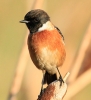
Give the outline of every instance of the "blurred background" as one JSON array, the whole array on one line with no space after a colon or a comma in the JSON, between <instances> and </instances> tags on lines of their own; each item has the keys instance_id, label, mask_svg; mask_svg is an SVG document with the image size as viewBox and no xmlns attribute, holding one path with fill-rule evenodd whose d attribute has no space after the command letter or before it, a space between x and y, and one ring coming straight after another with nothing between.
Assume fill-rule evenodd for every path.
<instances>
[{"instance_id":1,"label":"blurred background","mask_svg":"<svg viewBox=\"0 0 91 100\"><path fill-rule=\"evenodd\" d=\"M43 9L44 10L48 13L50 17L52 22L60 29L63 34L65 38L65 44L67 55L65 62L63 66L60 70L62 74L63 77L67 72L72 70L72 66L77 56L79 50L81 46L81 44L90 24L91 16L91 0L52 0L54 1L48 0L24 0L26 1L18 0L20 1L14 0L1 0L0 3L0 100L7 100L7 98L11 89L15 74L16 69L19 65L20 59L23 66L25 66L24 71L24 73L21 85L19 92L17 96L18 100L36 100L39 94L41 85L42 73L42 72L37 69L33 64L29 56L28 51L26 47L26 51L22 51L27 43L28 30L24 24L20 24L19 21L23 19L25 14L32 9L37 8ZM69 100L91 100L91 81L78 92L72 96L71 96ZM22 52L28 55L28 56L21 56ZM91 51L89 51L90 53L89 62L91 62ZM91 69L91 64L87 65L89 66L88 71L90 67ZM78 84L78 89L81 85L82 84ZM68 84L72 83L70 80ZM84 80L83 85L85 81L86 81L84 77ZM90 48L91 46L91 40L90 42ZM35 3L38 2L38 5ZM81 69L78 69L81 71L82 67ZM75 91L70 90L73 92ZM90 77L91 77L91 76L87 76ZM68 92L69 94L69 89Z\"/></svg>"}]
</instances>

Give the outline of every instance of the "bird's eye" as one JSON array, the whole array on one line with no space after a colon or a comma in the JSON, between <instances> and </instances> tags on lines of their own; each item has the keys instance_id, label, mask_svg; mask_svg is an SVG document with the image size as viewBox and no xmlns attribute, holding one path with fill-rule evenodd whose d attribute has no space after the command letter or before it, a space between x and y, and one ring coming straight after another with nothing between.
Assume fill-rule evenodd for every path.
<instances>
[{"instance_id":1,"label":"bird's eye","mask_svg":"<svg viewBox=\"0 0 91 100\"><path fill-rule=\"evenodd\" d=\"M34 22L38 23L36 22L38 22L40 21L36 18L35 17Z\"/></svg>"}]
</instances>

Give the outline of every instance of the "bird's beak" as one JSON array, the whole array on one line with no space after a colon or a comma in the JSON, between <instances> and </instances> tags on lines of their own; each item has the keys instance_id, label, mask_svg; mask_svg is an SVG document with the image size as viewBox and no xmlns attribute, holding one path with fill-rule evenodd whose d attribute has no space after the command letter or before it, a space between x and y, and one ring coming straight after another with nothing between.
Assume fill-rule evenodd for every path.
<instances>
[{"instance_id":1,"label":"bird's beak","mask_svg":"<svg viewBox=\"0 0 91 100\"><path fill-rule=\"evenodd\" d=\"M25 20L21 20L20 23L29 23L30 21Z\"/></svg>"}]
</instances>

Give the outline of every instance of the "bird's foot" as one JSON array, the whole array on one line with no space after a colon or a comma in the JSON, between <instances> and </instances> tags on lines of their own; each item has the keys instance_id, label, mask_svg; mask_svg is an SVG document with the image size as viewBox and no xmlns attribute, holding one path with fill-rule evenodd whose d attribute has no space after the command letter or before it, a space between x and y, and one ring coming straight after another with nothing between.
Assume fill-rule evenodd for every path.
<instances>
[{"instance_id":1,"label":"bird's foot","mask_svg":"<svg viewBox=\"0 0 91 100\"><path fill-rule=\"evenodd\" d=\"M62 77L58 68L57 66L57 68L58 72L60 77L59 76L60 86L62 85L63 82L64 84L64 81Z\"/></svg>"},{"instance_id":2,"label":"bird's foot","mask_svg":"<svg viewBox=\"0 0 91 100\"><path fill-rule=\"evenodd\" d=\"M41 96L44 92L44 89L41 89L40 94Z\"/></svg>"},{"instance_id":3,"label":"bird's foot","mask_svg":"<svg viewBox=\"0 0 91 100\"><path fill-rule=\"evenodd\" d=\"M62 76L59 77L60 85L61 86L63 82L64 84L64 81L62 77Z\"/></svg>"},{"instance_id":4,"label":"bird's foot","mask_svg":"<svg viewBox=\"0 0 91 100\"><path fill-rule=\"evenodd\" d=\"M41 89L40 94L38 96L38 100L39 100L39 99L43 93L43 89Z\"/></svg>"},{"instance_id":5,"label":"bird's foot","mask_svg":"<svg viewBox=\"0 0 91 100\"><path fill-rule=\"evenodd\" d=\"M38 94L38 100L41 100L39 98L41 98L41 97L45 91L46 88L42 89L41 90L39 96Z\"/></svg>"}]
</instances>

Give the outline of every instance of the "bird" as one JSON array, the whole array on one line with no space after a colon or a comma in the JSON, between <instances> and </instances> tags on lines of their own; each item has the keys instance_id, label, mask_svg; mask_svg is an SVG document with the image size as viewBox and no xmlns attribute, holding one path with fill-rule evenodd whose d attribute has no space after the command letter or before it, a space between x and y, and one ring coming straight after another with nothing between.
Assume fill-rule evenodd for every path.
<instances>
[{"instance_id":1,"label":"bird","mask_svg":"<svg viewBox=\"0 0 91 100\"><path fill-rule=\"evenodd\" d=\"M21 23L25 23L29 31L28 39L27 41L29 53L32 60L35 66L39 69L43 71L43 75L42 84L41 91L43 87L43 84L47 83L48 84L49 84L54 81L58 79L57 76L57 72L58 72L60 76L59 78L61 81L61 83L64 82L62 78L61 74L58 68L58 67L62 66L65 60L66 56L66 52L65 48L64 37L59 28L54 25L51 21L49 16L44 10L40 9L36 9L29 11L24 17L24 19L19 22Z\"/></svg>"}]
</instances>

